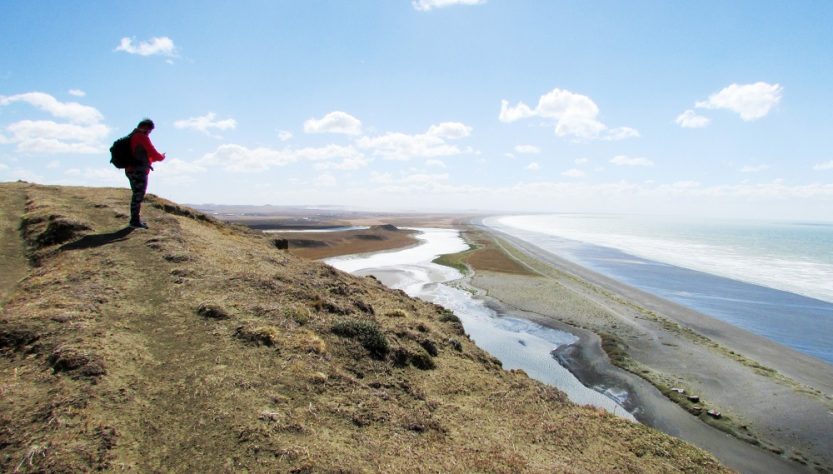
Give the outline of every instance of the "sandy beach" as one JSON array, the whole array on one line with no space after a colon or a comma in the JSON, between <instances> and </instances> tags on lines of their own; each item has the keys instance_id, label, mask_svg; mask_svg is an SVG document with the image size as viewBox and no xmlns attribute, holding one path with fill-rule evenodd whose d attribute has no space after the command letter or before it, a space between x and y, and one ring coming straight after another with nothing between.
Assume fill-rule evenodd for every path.
<instances>
[{"instance_id":1,"label":"sandy beach","mask_svg":"<svg viewBox=\"0 0 833 474\"><path fill-rule=\"evenodd\" d=\"M833 366L717 320L604 277L503 233L494 241L515 260L529 268L534 275L519 275L476 269L466 282L484 292L502 311L579 335L579 342L559 350L556 357L588 386L618 386L632 394L627 407L644 423L708 449L729 466L744 472L826 472L833 469ZM700 397L699 407L721 411L722 420L711 420L704 414L697 418L662 394L673 386ZM628 371L612 365L602 347L600 334L614 341L622 356L616 363ZM479 227L480 231L497 232L492 229ZM708 426L707 421L724 430Z\"/></svg>"}]
</instances>

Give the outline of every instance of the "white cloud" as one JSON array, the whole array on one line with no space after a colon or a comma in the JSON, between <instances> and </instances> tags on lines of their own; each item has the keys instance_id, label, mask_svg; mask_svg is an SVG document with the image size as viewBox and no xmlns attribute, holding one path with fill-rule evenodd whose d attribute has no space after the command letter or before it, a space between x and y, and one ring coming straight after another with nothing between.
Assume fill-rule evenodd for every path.
<instances>
[{"instance_id":1,"label":"white cloud","mask_svg":"<svg viewBox=\"0 0 833 474\"><path fill-rule=\"evenodd\" d=\"M332 133L354 135L360 134L362 126L361 121L349 114L341 111L334 111L327 114L320 119L311 118L304 122L304 133Z\"/></svg>"},{"instance_id":2,"label":"white cloud","mask_svg":"<svg viewBox=\"0 0 833 474\"><path fill-rule=\"evenodd\" d=\"M698 188L702 185L700 182L692 180L685 180L681 181L677 181L670 185L671 188L678 189L693 189Z\"/></svg>"},{"instance_id":3,"label":"white cloud","mask_svg":"<svg viewBox=\"0 0 833 474\"><path fill-rule=\"evenodd\" d=\"M45 182L44 177L30 170L22 168L11 168L5 165L0 165L0 171L5 175L5 180L12 181L20 180L30 182L41 183Z\"/></svg>"},{"instance_id":4,"label":"white cloud","mask_svg":"<svg viewBox=\"0 0 833 474\"><path fill-rule=\"evenodd\" d=\"M413 209L418 206L421 210L479 209L494 212L553 212L553 203L562 203L569 212L602 212L668 214L721 217L816 219L829 220L829 210L833 204L833 184L790 185L780 182L712 186L683 181L664 183L617 181L601 183L563 177L556 181L534 180L539 174L527 174L528 180L502 186L482 186L467 184L452 184L446 175L371 173L370 179L340 182L333 188L315 188L303 182L294 181L290 187L273 187L268 194L260 194L260 198L268 202L337 202L344 205L378 209Z\"/></svg>"},{"instance_id":5,"label":"white cloud","mask_svg":"<svg viewBox=\"0 0 833 474\"><path fill-rule=\"evenodd\" d=\"M540 174L526 174L528 180L502 186L482 186L467 184L453 184L442 175L400 175L388 173L371 173L371 179L340 182L336 188L316 188L297 181L290 187L272 187L273 191L259 196L268 202L337 202L344 205L378 209L413 209L417 207L423 210L477 209L507 213L530 212L553 212L553 203L560 203L570 212L640 213L722 217L814 219L829 220L829 210L833 204L833 183L825 184L790 185L780 182L712 186L683 181L666 183L634 182L623 180L600 182L564 177L554 181L535 180Z\"/></svg>"},{"instance_id":6,"label":"white cloud","mask_svg":"<svg viewBox=\"0 0 833 474\"><path fill-rule=\"evenodd\" d=\"M447 166L443 161L436 159L428 159L430 160L426 160L425 164L428 166L432 166L440 168L446 168Z\"/></svg>"},{"instance_id":7,"label":"white cloud","mask_svg":"<svg viewBox=\"0 0 833 474\"><path fill-rule=\"evenodd\" d=\"M640 137L640 133L636 129L629 127L616 127L618 128L608 129L602 137L603 140L608 141L617 141L632 138L636 138Z\"/></svg>"},{"instance_id":8,"label":"white cloud","mask_svg":"<svg viewBox=\"0 0 833 474\"><path fill-rule=\"evenodd\" d=\"M833 160L829 161L815 164L813 167L814 170L833 170Z\"/></svg>"},{"instance_id":9,"label":"white cloud","mask_svg":"<svg viewBox=\"0 0 833 474\"><path fill-rule=\"evenodd\" d=\"M242 145L232 144L225 144L218 147L214 152L208 153L193 163L200 166L219 167L227 171L238 172L257 172L301 161L311 161L315 162L329 160L353 160L359 163L363 155L351 146L328 145L323 147L295 149L291 148L277 149L262 147L251 149Z\"/></svg>"},{"instance_id":10,"label":"white cloud","mask_svg":"<svg viewBox=\"0 0 833 474\"><path fill-rule=\"evenodd\" d=\"M103 153L106 149L102 141L109 133L109 128L102 124L83 125L68 123L59 123L52 121L43 121L23 120L11 124L5 129L11 133L8 142L17 144L16 150L20 152L53 154L51 153L63 153L84 154Z\"/></svg>"},{"instance_id":11,"label":"white cloud","mask_svg":"<svg viewBox=\"0 0 833 474\"><path fill-rule=\"evenodd\" d=\"M573 137L586 140L617 140L638 137L640 133L635 129L628 127L620 127L611 129L598 119L599 110L597 105L587 96L556 88L541 96L534 110L522 102L510 107L508 100L502 100L499 120L506 123L510 123L523 119L534 117L550 119L555 121L555 135L562 137Z\"/></svg>"},{"instance_id":12,"label":"white cloud","mask_svg":"<svg viewBox=\"0 0 833 474\"><path fill-rule=\"evenodd\" d=\"M444 138L462 138L470 132L471 128L463 124L446 122L441 124L431 126L425 134L410 135L398 132L391 132L375 137L362 137L356 141L357 147L371 151L374 155L393 160L408 160L415 157L430 158L449 156L475 152L470 148L462 149L454 145L448 144Z\"/></svg>"},{"instance_id":13,"label":"white cloud","mask_svg":"<svg viewBox=\"0 0 833 474\"><path fill-rule=\"evenodd\" d=\"M766 164L761 164L759 165L747 165L742 167L739 171L743 173L755 173L759 172L764 171L770 168L770 166Z\"/></svg>"},{"instance_id":14,"label":"white cloud","mask_svg":"<svg viewBox=\"0 0 833 474\"><path fill-rule=\"evenodd\" d=\"M287 152L292 154L302 161L321 161L325 160L358 158L364 155L352 146L344 146L331 144L320 147L309 147L297 149L288 148Z\"/></svg>"},{"instance_id":15,"label":"white cloud","mask_svg":"<svg viewBox=\"0 0 833 474\"><path fill-rule=\"evenodd\" d=\"M368 166L372 160L358 154L357 156L346 158L339 162L324 162L316 163L315 168L318 170L327 170L331 169L340 170L356 170Z\"/></svg>"},{"instance_id":16,"label":"white cloud","mask_svg":"<svg viewBox=\"0 0 833 474\"><path fill-rule=\"evenodd\" d=\"M64 171L64 175L69 179L61 180L61 184L75 184L85 186L93 185L122 186L127 184L124 178L124 173L111 166L103 166L98 168L69 168Z\"/></svg>"},{"instance_id":17,"label":"white cloud","mask_svg":"<svg viewBox=\"0 0 833 474\"><path fill-rule=\"evenodd\" d=\"M74 102L62 102L48 94L40 92L30 92L9 96L0 96L0 106L9 106L16 103L25 103L48 113L54 117L68 121L58 122L50 120L33 120L25 119L7 125L5 129L11 136L0 135L0 143L15 144L17 152L50 154L57 153L88 154L105 152L106 148L103 141L110 132L109 128L101 123L103 116L97 109Z\"/></svg>"},{"instance_id":18,"label":"white cloud","mask_svg":"<svg viewBox=\"0 0 833 474\"><path fill-rule=\"evenodd\" d=\"M334 175L328 174L322 174L317 176L313 184L317 187L334 187L338 184Z\"/></svg>"},{"instance_id":19,"label":"white cloud","mask_svg":"<svg viewBox=\"0 0 833 474\"><path fill-rule=\"evenodd\" d=\"M429 135L445 139L459 139L467 137L471 134L472 128L471 127L459 122L444 122L442 123L430 126L427 135Z\"/></svg>"},{"instance_id":20,"label":"white cloud","mask_svg":"<svg viewBox=\"0 0 833 474\"><path fill-rule=\"evenodd\" d=\"M515 152L521 154L538 154L542 151L539 147L531 145L517 145L513 148Z\"/></svg>"},{"instance_id":21,"label":"white cloud","mask_svg":"<svg viewBox=\"0 0 833 474\"><path fill-rule=\"evenodd\" d=\"M486 0L412 0L412 7L418 11L429 11L435 8L443 8L456 5L478 5L486 3Z\"/></svg>"},{"instance_id":22,"label":"white cloud","mask_svg":"<svg viewBox=\"0 0 833 474\"><path fill-rule=\"evenodd\" d=\"M278 138L283 142L290 140L293 136L293 135L290 131L284 130L279 130L278 133Z\"/></svg>"},{"instance_id":23,"label":"white cloud","mask_svg":"<svg viewBox=\"0 0 833 474\"><path fill-rule=\"evenodd\" d=\"M130 54L134 54L142 56L160 55L170 57L175 57L176 53L176 49L173 41L168 37L154 37L149 41L142 41L135 45L133 43L133 39L124 36L114 51L122 51Z\"/></svg>"},{"instance_id":24,"label":"white cloud","mask_svg":"<svg viewBox=\"0 0 833 474\"><path fill-rule=\"evenodd\" d=\"M56 160L51 160L47 165L47 169L57 169L61 167L61 165L60 161Z\"/></svg>"},{"instance_id":25,"label":"white cloud","mask_svg":"<svg viewBox=\"0 0 833 474\"><path fill-rule=\"evenodd\" d=\"M499 115L499 119L501 122L508 123L514 122L519 120L533 117L538 115L538 112L532 110L529 106L522 102L519 102L515 107L510 107L508 100L501 100L501 109Z\"/></svg>"},{"instance_id":26,"label":"white cloud","mask_svg":"<svg viewBox=\"0 0 833 474\"><path fill-rule=\"evenodd\" d=\"M275 166L283 166L297 161L297 157L289 152L262 147L251 149L241 145L233 144L224 144L213 152L206 154L195 162L200 165L220 167L228 171L241 172L254 172L263 171Z\"/></svg>"},{"instance_id":27,"label":"white cloud","mask_svg":"<svg viewBox=\"0 0 833 474\"><path fill-rule=\"evenodd\" d=\"M192 174L203 173L207 171L205 167L195 162L191 162L176 158L169 158L158 164L153 165L156 167L158 166L160 170L164 170L165 175L188 175Z\"/></svg>"},{"instance_id":28,"label":"white cloud","mask_svg":"<svg viewBox=\"0 0 833 474\"><path fill-rule=\"evenodd\" d=\"M573 178L577 178L585 176L585 172L579 169L574 168L565 171L560 174L563 176Z\"/></svg>"},{"instance_id":29,"label":"white cloud","mask_svg":"<svg viewBox=\"0 0 833 474\"><path fill-rule=\"evenodd\" d=\"M236 129L237 121L231 118L220 120L216 120L216 113L210 112L203 116L178 120L174 122L174 126L179 129L192 129L214 137L221 138L211 134L210 129L225 130Z\"/></svg>"},{"instance_id":30,"label":"white cloud","mask_svg":"<svg viewBox=\"0 0 833 474\"><path fill-rule=\"evenodd\" d=\"M78 89L71 89L67 92L71 95L77 97L82 97L86 96L86 92L82 90Z\"/></svg>"},{"instance_id":31,"label":"white cloud","mask_svg":"<svg viewBox=\"0 0 833 474\"><path fill-rule=\"evenodd\" d=\"M154 176L154 180L158 180L170 186L177 186L188 185L197 182L197 175L208 172L207 168L193 161L187 161L176 158L168 158L162 162L154 165L158 173Z\"/></svg>"},{"instance_id":32,"label":"white cloud","mask_svg":"<svg viewBox=\"0 0 833 474\"><path fill-rule=\"evenodd\" d=\"M540 165L536 162L530 162L526 167L527 170L532 171L536 171L540 170Z\"/></svg>"},{"instance_id":33,"label":"white cloud","mask_svg":"<svg viewBox=\"0 0 833 474\"><path fill-rule=\"evenodd\" d=\"M75 123L84 124L92 124L100 122L103 118L102 114L95 108L74 102L60 102L52 96L48 94L40 92L30 92L9 96L0 96L0 105L5 106L18 102L24 102L49 113L55 117L68 120Z\"/></svg>"},{"instance_id":34,"label":"white cloud","mask_svg":"<svg viewBox=\"0 0 833 474\"><path fill-rule=\"evenodd\" d=\"M577 165L581 165L589 163L590 160L587 158L579 158L573 161Z\"/></svg>"},{"instance_id":35,"label":"white cloud","mask_svg":"<svg viewBox=\"0 0 833 474\"><path fill-rule=\"evenodd\" d=\"M759 119L767 115L773 107L779 103L782 97L783 87L778 84L769 84L765 82L756 82L758 83L741 85L733 84L710 96L707 100L695 103L697 108L716 109L727 109L739 114L742 120L749 121Z\"/></svg>"},{"instance_id":36,"label":"white cloud","mask_svg":"<svg viewBox=\"0 0 833 474\"><path fill-rule=\"evenodd\" d=\"M610 160L610 163L614 164L618 166L644 166L646 167L655 165L652 161L646 158L642 157L629 157L625 155L618 155Z\"/></svg>"},{"instance_id":37,"label":"white cloud","mask_svg":"<svg viewBox=\"0 0 833 474\"><path fill-rule=\"evenodd\" d=\"M688 109L678 116L674 121L683 128L701 128L706 127L710 123L710 119L704 116L698 115L694 110Z\"/></svg>"},{"instance_id":38,"label":"white cloud","mask_svg":"<svg viewBox=\"0 0 833 474\"><path fill-rule=\"evenodd\" d=\"M448 181L450 176L446 173L436 174L419 173L405 174L398 178L394 177L391 173L386 173L372 172L370 178L370 182L385 185L384 189L388 191L396 190L431 189Z\"/></svg>"},{"instance_id":39,"label":"white cloud","mask_svg":"<svg viewBox=\"0 0 833 474\"><path fill-rule=\"evenodd\" d=\"M82 170L77 168L72 168L65 170L64 174L68 176L82 178L86 181L93 181L101 183L120 184L124 182L124 174L111 166L107 167L93 168L86 168Z\"/></svg>"},{"instance_id":40,"label":"white cloud","mask_svg":"<svg viewBox=\"0 0 833 474\"><path fill-rule=\"evenodd\" d=\"M383 173L372 171L370 175L370 182L377 183L382 183L386 184L394 181L393 175L390 173Z\"/></svg>"}]
</instances>

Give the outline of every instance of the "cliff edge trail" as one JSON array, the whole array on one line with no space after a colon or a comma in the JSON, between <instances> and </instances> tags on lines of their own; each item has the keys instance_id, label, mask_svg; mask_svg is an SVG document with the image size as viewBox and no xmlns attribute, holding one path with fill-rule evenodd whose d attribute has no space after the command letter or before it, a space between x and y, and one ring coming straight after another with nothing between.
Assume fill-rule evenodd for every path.
<instances>
[{"instance_id":1,"label":"cliff edge trail","mask_svg":"<svg viewBox=\"0 0 833 474\"><path fill-rule=\"evenodd\" d=\"M443 308L388 289L371 277L359 278L279 250L260 232L218 222L204 214L151 195L143 212L152 230L126 230L128 190L42 186L19 182L0 185L0 472L78 472L101 470L155 472L724 472L712 456L679 440L599 410L570 403L562 392L529 379L522 371L508 371L468 339L458 318Z\"/></svg>"}]
</instances>

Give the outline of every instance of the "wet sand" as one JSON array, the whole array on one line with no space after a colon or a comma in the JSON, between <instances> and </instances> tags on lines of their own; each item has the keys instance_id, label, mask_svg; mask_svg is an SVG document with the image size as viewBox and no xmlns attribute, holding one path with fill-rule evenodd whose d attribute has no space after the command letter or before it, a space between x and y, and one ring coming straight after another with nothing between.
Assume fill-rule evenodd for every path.
<instances>
[{"instance_id":1,"label":"wet sand","mask_svg":"<svg viewBox=\"0 0 833 474\"><path fill-rule=\"evenodd\" d=\"M628 405L640 421L691 442L713 453L727 465L742 472L813 472L833 468L833 366L722 322L615 281L555 256L516 238L482 227L502 239L507 251L539 275L529 276L480 271L469 278L469 284L485 291L502 311L576 334L581 340L560 350L554 355L586 385L625 388L631 395ZM731 419L739 435L754 439L766 448L758 447L711 427L666 398L656 387L641 377L612 365L603 351L598 334L613 334L623 341L630 361L629 369L665 386L678 386L699 395L707 407L716 408Z\"/></svg>"}]
</instances>

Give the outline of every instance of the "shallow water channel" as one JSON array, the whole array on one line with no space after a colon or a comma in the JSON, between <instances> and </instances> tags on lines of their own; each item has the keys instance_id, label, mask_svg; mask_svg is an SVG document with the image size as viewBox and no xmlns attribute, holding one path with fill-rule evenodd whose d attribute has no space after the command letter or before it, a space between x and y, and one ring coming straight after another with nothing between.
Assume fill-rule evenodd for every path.
<instances>
[{"instance_id":1,"label":"shallow water channel","mask_svg":"<svg viewBox=\"0 0 833 474\"><path fill-rule=\"evenodd\" d=\"M447 284L463 277L458 271L432 262L439 255L461 252L469 248L455 229L418 228L420 245L401 250L337 257L325 260L329 265L356 275L373 275L388 287L401 289L411 296L439 304L453 311L461 320L467 333L477 345L499 359L505 369L523 369L530 377L563 390L574 403L596 406L633 421L634 417L618 404L624 401L626 393L602 393L586 387L556 361L550 353L557 347L575 342L577 338L569 333L548 328L532 322L500 314L486 305L484 301L470 293Z\"/></svg>"}]
</instances>

